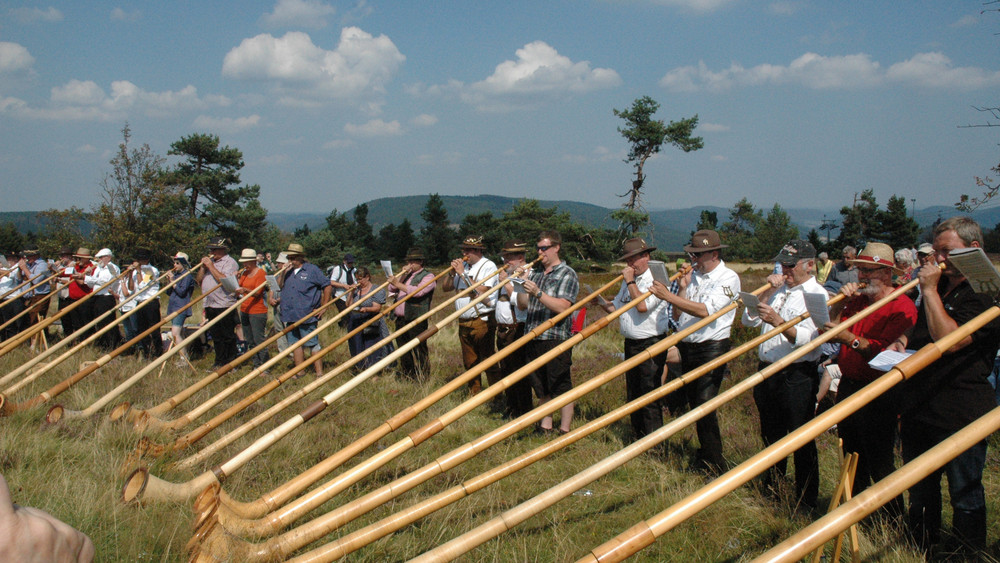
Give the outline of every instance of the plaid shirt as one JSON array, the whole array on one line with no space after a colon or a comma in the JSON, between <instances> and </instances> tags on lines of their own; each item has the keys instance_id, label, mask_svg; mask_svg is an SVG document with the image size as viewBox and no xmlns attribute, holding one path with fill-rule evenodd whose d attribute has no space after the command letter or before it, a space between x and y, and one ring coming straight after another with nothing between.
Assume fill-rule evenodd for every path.
<instances>
[{"instance_id":1,"label":"plaid shirt","mask_svg":"<svg viewBox=\"0 0 1000 563\"><path fill-rule=\"evenodd\" d=\"M575 302L579 293L579 282L576 272L563 262L555 265L547 275L544 271L533 270L529 277L546 295ZM526 333L557 314L549 309L533 296L529 296L525 329ZM572 321L572 316L569 316L537 337L538 340L565 340L571 337Z\"/></svg>"}]
</instances>

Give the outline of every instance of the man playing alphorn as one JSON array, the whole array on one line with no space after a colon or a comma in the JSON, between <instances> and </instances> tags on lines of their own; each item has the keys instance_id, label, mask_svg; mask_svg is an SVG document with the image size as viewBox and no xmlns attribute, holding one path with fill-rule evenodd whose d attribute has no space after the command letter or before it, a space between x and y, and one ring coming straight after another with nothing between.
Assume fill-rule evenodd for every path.
<instances>
[{"instance_id":1,"label":"man playing alphorn","mask_svg":"<svg viewBox=\"0 0 1000 563\"><path fill-rule=\"evenodd\" d=\"M430 310L430 306L437 281L432 281L424 287L419 287L433 274L423 268L424 258L422 250L417 246L409 249L404 259L406 263L401 276L395 276L390 279L390 292L398 299L413 294L406 302L398 304L393 310L396 330L400 329ZM400 357L398 363L400 374L409 378L423 381L430 377L430 367L428 346L425 340L421 340L414 348ZM401 348L428 329L428 321L425 319L411 329L397 336L396 341L397 348Z\"/></svg>"}]
</instances>

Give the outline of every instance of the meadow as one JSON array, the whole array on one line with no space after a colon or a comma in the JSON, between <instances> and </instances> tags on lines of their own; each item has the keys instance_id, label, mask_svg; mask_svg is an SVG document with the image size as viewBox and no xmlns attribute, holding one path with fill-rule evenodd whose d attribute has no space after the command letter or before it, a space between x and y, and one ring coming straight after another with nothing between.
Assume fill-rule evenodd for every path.
<instances>
[{"instance_id":1,"label":"meadow","mask_svg":"<svg viewBox=\"0 0 1000 563\"><path fill-rule=\"evenodd\" d=\"M186 450L157 458L136 456L136 444L146 434L156 443L166 443L176 435L147 431L144 435L124 420L109 420L110 407L89 418L64 420L52 425L42 420L48 407L57 403L69 409L83 409L145 365L139 357L119 357L44 406L16 413L0 421L0 471L10 484L15 502L42 508L87 533L96 544L98 561L185 561L193 529L192 501L153 501L125 505L119 498L126 474L142 464L153 474L170 482L182 483L222 462L347 379L347 373L192 469L180 470L171 465L264 410L312 379L312 372L288 382ZM511 530L465 554L463 561L573 561L621 532L668 507L707 484L705 475L689 469L696 444L694 429L689 427L656 449L642 455ZM360 437L462 371L456 326L449 325L430 340L432 375L426 383L402 379L388 369L365 382L309 422L255 458L223 483L223 489L237 500L248 501L259 497ZM630 441L627 417L496 483L348 556L353 561L398 561L412 558L486 521L626 446ZM795 510L791 481L781 498L774 499L752 486L744 486L682 524L634 557L643 561L741 561L753 558L812 521L816 516ZM303 524L420 467L503 424L503 419L483 405L338 495L289 527ZM467 462L345 524L300 553L355 531L543 444L551 438L528 429L486 450ZM719 410L726 458L732 467L762 449L753 398L745 394ZM151 407L207 375L212 354L194 362L197 372L168 361L161 374L154 371L112 404L126 400L141 408ZM573 379L577 385L621 363L621 338L614 324L573 348ZM860 526L863 561L922 561L897 529L874 519ZM454 392L332 473L336 475L386 448L466 400L465 389ZM625 383L619 378L578 401L575 428L623 404ZM986 471L992 555L1000 555L1000 456L993 436ZM31 398L77 371L99 353L87 349L8 398L16 402ZM825 508L834 489L840 463L835 430L819 437L821 472L820 506ZM242 366L163 417L178 418L251 369ZM724 389L756 371L756 354L748 354L731 363ZM0 358L0 374L8 373L32 357L26 346ZM267 381L260 378L184 429L189 430ZM742 273L744 289L762 285L765 269L748 268ZM347 358L346 345L327 356L326 370ZM609 274L587 274L580 280L594 287L614 277ZM734 343L744 342L756 334L735 327ZM324 343L333 342L341 333L338 327L323 336ZM590 306L588 320L604 315ZM945 522L951 517L945 501Z\"/></svg>"}]
</instances>

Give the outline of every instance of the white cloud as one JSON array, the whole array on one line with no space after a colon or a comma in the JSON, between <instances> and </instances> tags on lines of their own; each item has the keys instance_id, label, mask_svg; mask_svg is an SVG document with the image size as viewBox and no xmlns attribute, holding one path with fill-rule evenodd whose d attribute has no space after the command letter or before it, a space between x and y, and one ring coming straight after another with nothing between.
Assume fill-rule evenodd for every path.
<instances>
[{"instance_id":1,"label":"white cloud","mask_svg":"<svg viewBox=\"0 0 1000 563\"><path fill-rule=\"evenodd\" d=\"M355 141L348 139L336 139L327 142L323 144L323 149L341 149L350 147L355 145Z\"/></svg>"},{"instance_id":2,"label":"white cloud","mask_svg":"<svg viewBox=\"0 0 1000 563\"><path fill-rule=\"evenodd\" d=\"M410 123L415 126L431 126L437 123L438 119L436 116L428 114L423 114L416 116L410 120Z\"/></svg>"},{"instance_id":3,"label":"white cloud","mask_svg":"<svg viewBox=\"0 0 1000 563\"><path fill-rule=\"evenodd\" d=\"M62 121L71 120L90 120L103 121L127 118L133 111L154 117L173 117L182 112L200 110L223 105L228 99L222 96L198 97L196 87L189 85L179 91L149 92L128 81L115 81L111 83L110 94L94 82L73 79L63 85L52 88L48 105L44 107L31 107L26 102L13 98L4 99L0 106L0 111L24 118Z\"/></svg>"},{"instance_id":4,"label":"white cloud","mask_svg":"<svg viewBox=\"0 0 1000 563\"><path fill-rule=\"evenodd\" d=\"M508 111L535 105L543 98L552 98L570 93L576 94L617 87L623 82L617 72L606 68L592 68L589 61L574 62L543 41L534 41L517 50L515 60L507 60L497 65L491 75L481 81L468 85L453 79L446 84L427 87L415 85L408 88L411 93L416 95L427 94L436 95L455 93L465 102L485 111Z\"/></svg>"},{"instance_id":5,"label":"white cloud","mask_svg":"<svg viewBox=\"0 0 1000 563\"><path fill-rule=\"evenodd\" d=\"M386 122L380 119L373 119L364 124L358 125L349 123L344 126L344 131L352 136L367 137L392 136L401 135L403 132L400 122L395 120L390 122Z\"/></svg>"},{"instance_id":6,"label":"white cloud","mask_svg":"<svg viewBox=\"0 0 1000 563\"><path fill-rule=\"evenodd\" d=\"M260 125L261 118L257 113L249 116L234 118L225 117L219 118L204 115L200 115L194 119L193 126L199 129L212 131L214 133L233 133L242 132Z\"/></svg>"},{"instance_id":7,"label":"white cloud","mask_svg":"<svg viewBox=\"0 0 1000 563\"><path fill-rule=\"evenodd\" d=\"M98 153L99 149L89 144L85 144L76 148L74 151L79 154L93 154Z\"/></svg>"},{"instance_id":8,"label":"white cloud","mask_svg":"<svg viewBox=\"0 0 1000 563\"><path fill-rule=\"evenodd\" d=\"M728 157L727 157L723 155L712 155L710 158L711 161L718 162L724 162L728 160Z\"/></svg>"},{"instance_id":9,"label":"white cloud","mask_svg":"<svg viewBox=\"0 0 1000 563\"><path fill-rule=\"evenodd\" d=\"M141 19L141 12L138 10L127 12L123 9L119 7L115 7L110 14L110 19L113 21L133 22Z\"/></svg>"},{"instance_id":10,"label":"white cloud","mask_svg":"<svg viewBox=\"0 0 1000 563\"><path fill-rule=\"evenodd\" d=\"M726 132L730 130L729 126L721 124L703 122L698 124L696 132Z\"/></svg>"},{"instance_id":11,"label":"white cloud","mask_svg":"<svg viewBox=\"0 0 1000 563\"><path fill-rule=\"evenodd\" d=\"M30 70L35 60L34 58L25 47L17 43L0 41L0 73L12 73Z\"/></svg>"},{"instance_id":12,"label":"white cloud","mask_svg":"<svg viewBox=\"0 0 1000 563\"><path fill-rule=\"evenodd\" d=\"M825 57L814 53L805 53L786 66L763 64L750 68L745 68L737 63L722 71L710 71L702 61L698 66L688 66L670 70L660 81L660 85L671 91L690 92L705 90L719 92L742 86L760 86L772 84L795 84L814 89L850 89L868 87L878 84L882 78L879 72L879 64L864 54Z\"/></svg>"},{"instance_id":13,"label":"white cloud","mask_svg":"<svg viewBox=\"0 0 1000 563\"><path fill-rule=\"evenodd\" d=\"M240 45L229 52L224 59L222 72L225 77L246 80L271 81L289 106L297 98L327 99L336 98L357 99L385 92L385 87L405 59L390 39L383 35L375 37L356 27L343 28L337 48L329 51L315 45L307 34L300 32L290 32L279 38L266 34L243 40Z\"/></svg>"},{"instance_id":14,"label":"white cloud","mask_svg":"<svg viewBox=\"0 0 1000 563\"><path fill-rule=\"evenodd\" d=\"M336 11L335 7L317 0L278 0L273 11L261 17L261 23L268 27L300 27L316 29L323 28L328 24L326 18L333 15Z\"/></svg>"},{"instance_id":15,"label":"white cloud","mask_svg":"<svg viewBox=\"0 0 1000 563\"><path fill-rule=\"evenodd\" d=\"M918 54L906 61L892 65L887 72L888 78L893 81L906 82L929 87L946 87L964 89L976 89L1000 86L1000 72L971 67L954 67L951 60L946 56L938 52Z\"/></svg>"},{"instance_id":16,"label":"white cloud","mask_svg":"<svg viewBox=\"0 0 1000 563\"><path fill-rule=\"evenodd\" d=\"M980 22L979 15L969 14L962 17L956 21L949 25L949 27L956 28L970 27L976 25Z\"/></svg>"},{"instance_id":17,"label":"white cloud","mask_svg":"<svg viewBox=\"0 0 1000 563\"><path fill-rule=\"evenodd\" d=\"M63 20L63 15L61 11L51 6L46 9L23 7L10 9L9 13L11 17L20 23L49 22L57 22Z\"/></svg>"},{"instance_id":18,"label":"white cloud","mask_svg":"<svg viewBox=\"0 0 1000 563\"><path fill-rule=\"evenodd\" d=\"M886 69L866 54L827 57L813 53L805 53L786 66L767 64L746 68L736 63L721 71L711 71L702 61L696 66L679 67L668 72L659 82L662 87L673 92L726 91L737 87L791 84L817 90L833 89L842 90L870 88L892 83L900 83L926 87L968 89L988 88L1000 85L1000 72L973 67L955 67L948 57L939 52L917 54L905 61L891 65Z\"/></svg>"}]
</instances>

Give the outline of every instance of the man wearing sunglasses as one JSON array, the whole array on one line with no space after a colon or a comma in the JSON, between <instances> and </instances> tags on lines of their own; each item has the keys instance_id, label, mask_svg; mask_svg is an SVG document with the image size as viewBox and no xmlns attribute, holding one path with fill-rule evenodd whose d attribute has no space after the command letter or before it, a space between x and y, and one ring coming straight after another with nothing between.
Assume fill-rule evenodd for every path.
<instances>
[{"instance_id":1,"label":"man wearing sunglasses","mask_svg":"<svg viewBox=\"0 0 1000 563\"><path fill-rule=\"evenodd\" d=\"M729 246L722 244L718 233L713 230L698 230L692 237L691 243L683 248L691 258L692 271L681 277L679 293L675 295L663 284L654 281L652 288L653 294L672 305L674 316L680 331L728 305L741 289L740 277L723 262L720 250ZM731 347L730 334L735 315L734 309L686 337L678 346L681 356L682 372L688 372L728 351ZM696 426L700 447L693 465L695 469L714 475L724 471L726 465L722 453L721 435L715 411L699 419ZM677 391L690 408L696 407L717 396L725 371L725 366L720 366ZM674 379L680 374L671 374L669 379Z\"/></svg>"}]
</instances>

